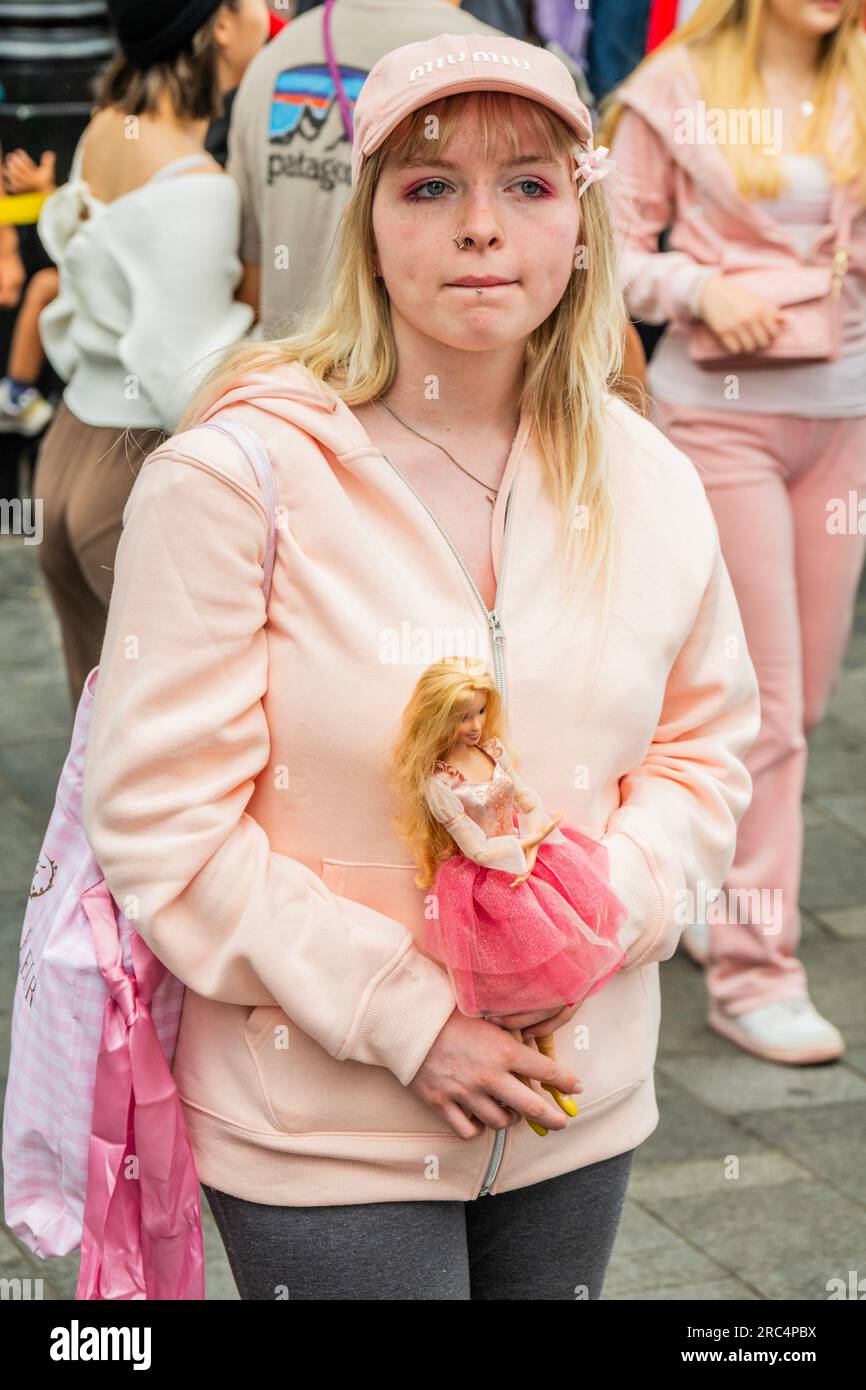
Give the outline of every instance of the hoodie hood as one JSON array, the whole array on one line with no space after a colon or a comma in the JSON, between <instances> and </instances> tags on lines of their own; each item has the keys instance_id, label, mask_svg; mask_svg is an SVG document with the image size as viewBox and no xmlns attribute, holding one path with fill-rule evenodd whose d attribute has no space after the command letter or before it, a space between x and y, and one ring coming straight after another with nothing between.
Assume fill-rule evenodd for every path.
<instances>
[{"instance_id":1,"label":"hoodie hood","mask_svg":"<svg viewBox=\"0 0 866 1390\"><path fill-rule=\"evenodd\" d=\"M371 452L375 447L351 409L331 390L317 379L304 364L296 361L265 371L251 372L242 376L209 406L199 423L204 424L225 408L243 403L254 406L266 417L295 425L320 442L324 448L341 460L360 451ZM264 441L268 440L267 420L263 420L259 425Z\"/></svg>"},{"instance_id":2,"label":"hoodie hood","mask_svg":"<svg viewBox=\"0 0 866 1390\"><path fill-rule=\"evenodd\" d=\"M657 133L671 157L681 166L700 190L772 242L785 239L774 219L740 191L733 168L719 145L708 139L678 140L676 132L686 115L697 117L706 107L698 71L687 46L680 44L660 53L642 69L635 72L619 89L618 98L626 108L632 108ZM844 83L839 82L834 101L833 129L836 146L840 149L853 138L853 106ZM837 218L847 191L846 185L840 183L833 188L833 218ZM708 118L713 108L707 108Z\"/></svg>"},{"instance_id":3,"label":"hoodie hood","mask_svg":"<svg viewBox=\"0 0 866 1390\"><path fill-rule=\"evenodd\" d=\"M286 441L280 427L286 423L296 426L315 439L320 446L360 480L380 491L402 493L406 485L394 475L393 470L351 409L339 396L315 377L305 365L295 361L267 371L252 372L242 376L209 406L199 423L204 424L224 409L239 405L255 407L260 414L254 425L274 458L286 450ZM524 456L533 454L531 417L524 410L501 481L493 513L492 554L494 569L498 576L504 541L505 509L513 481ZM534 466L540 467L540 461L533 457Z\"/></svg>"}]
</instances>

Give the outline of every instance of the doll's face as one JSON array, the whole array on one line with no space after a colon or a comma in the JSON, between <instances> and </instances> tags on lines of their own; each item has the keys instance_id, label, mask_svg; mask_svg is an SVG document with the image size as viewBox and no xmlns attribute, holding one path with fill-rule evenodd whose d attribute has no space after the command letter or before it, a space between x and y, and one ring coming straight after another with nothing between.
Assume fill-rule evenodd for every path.
<instances>
[{"instance_id":1,"label":"doll's face","mask_svg":"<svg viewBox=\"0 0 866 1390\"><path fill-rule=\"evenodd\" d=\"M475 746L479 742L486 717L487 705L487 697L486 692L480 691L473 695L459 721L453 746L455 749Z\"/></svg>"}]
</instances>

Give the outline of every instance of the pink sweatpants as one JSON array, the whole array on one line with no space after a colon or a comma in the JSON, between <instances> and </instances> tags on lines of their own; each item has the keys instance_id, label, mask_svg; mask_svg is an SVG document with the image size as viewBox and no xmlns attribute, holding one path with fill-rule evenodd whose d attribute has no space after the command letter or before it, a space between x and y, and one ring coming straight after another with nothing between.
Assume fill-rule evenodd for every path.
<instances>
[{"instance_id":1,"label":"pink sweatpants","mask_svg":"<svg viewBox=\"0 0 866 1390\"><path fill-rule=\"evenodd\" d=\"M725 410L705 410L656 401L655 421L672 442L691 458L703 480L712 507L760 687L762 716L760 732L745 761L753 780L753 798L740 823L735 858L719 904L710 914L707 984L711 998L734 1014L771 1002L808 994L806 973L796 954L800 935L799 900L803 842L802 799L807 757L806 738L821 721L837 682L850 632L866 537L857 527L857 503L866 496L866 417L837 420Z\"/></svg>"}]
</instances>

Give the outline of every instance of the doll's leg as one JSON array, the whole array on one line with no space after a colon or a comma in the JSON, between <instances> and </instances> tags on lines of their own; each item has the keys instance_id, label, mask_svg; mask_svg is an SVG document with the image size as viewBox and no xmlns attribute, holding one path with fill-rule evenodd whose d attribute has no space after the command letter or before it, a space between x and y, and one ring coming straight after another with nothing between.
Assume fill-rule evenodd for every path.
<instances>
[{"instance_id":1,"label":"doll's leg","mask_svg":"<svg viewBox=\"0 0 866 1390\"><path fill-rule=\"evenodd\" d=\"M571 1117L575 1117L579 1113L576 1103L570 1096L566 1096L551 1084L542 1082L542 1088L549 1092L561 1109ZM538 1049L541 1053L552 1060L556 1060L555 1043L554 1035L536 1036L535 1041Z\"/></svg>"}]
</instances>

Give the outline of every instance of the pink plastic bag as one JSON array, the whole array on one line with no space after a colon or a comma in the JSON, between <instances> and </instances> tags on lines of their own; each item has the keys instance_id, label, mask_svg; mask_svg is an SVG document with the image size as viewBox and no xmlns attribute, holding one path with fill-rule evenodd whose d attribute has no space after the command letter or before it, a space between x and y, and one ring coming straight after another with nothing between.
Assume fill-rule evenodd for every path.
<instances>
[{"instance_id":1,"label":"pink plastic bag","mask_svg":"<svg viewBox=\"0 0 866 1390\"><path fill-rule=\"evenodd\" d=\"M151 1018L150 1002L166 970L139 935L132 934L133 978L124 970L113 900L104 881L85 892L81 901L91 926L97 960L109 991L97 1061L77 1299L204 1299L204 1261L198 1178L177 1089Z\"/></svg>"}]
</instances>

